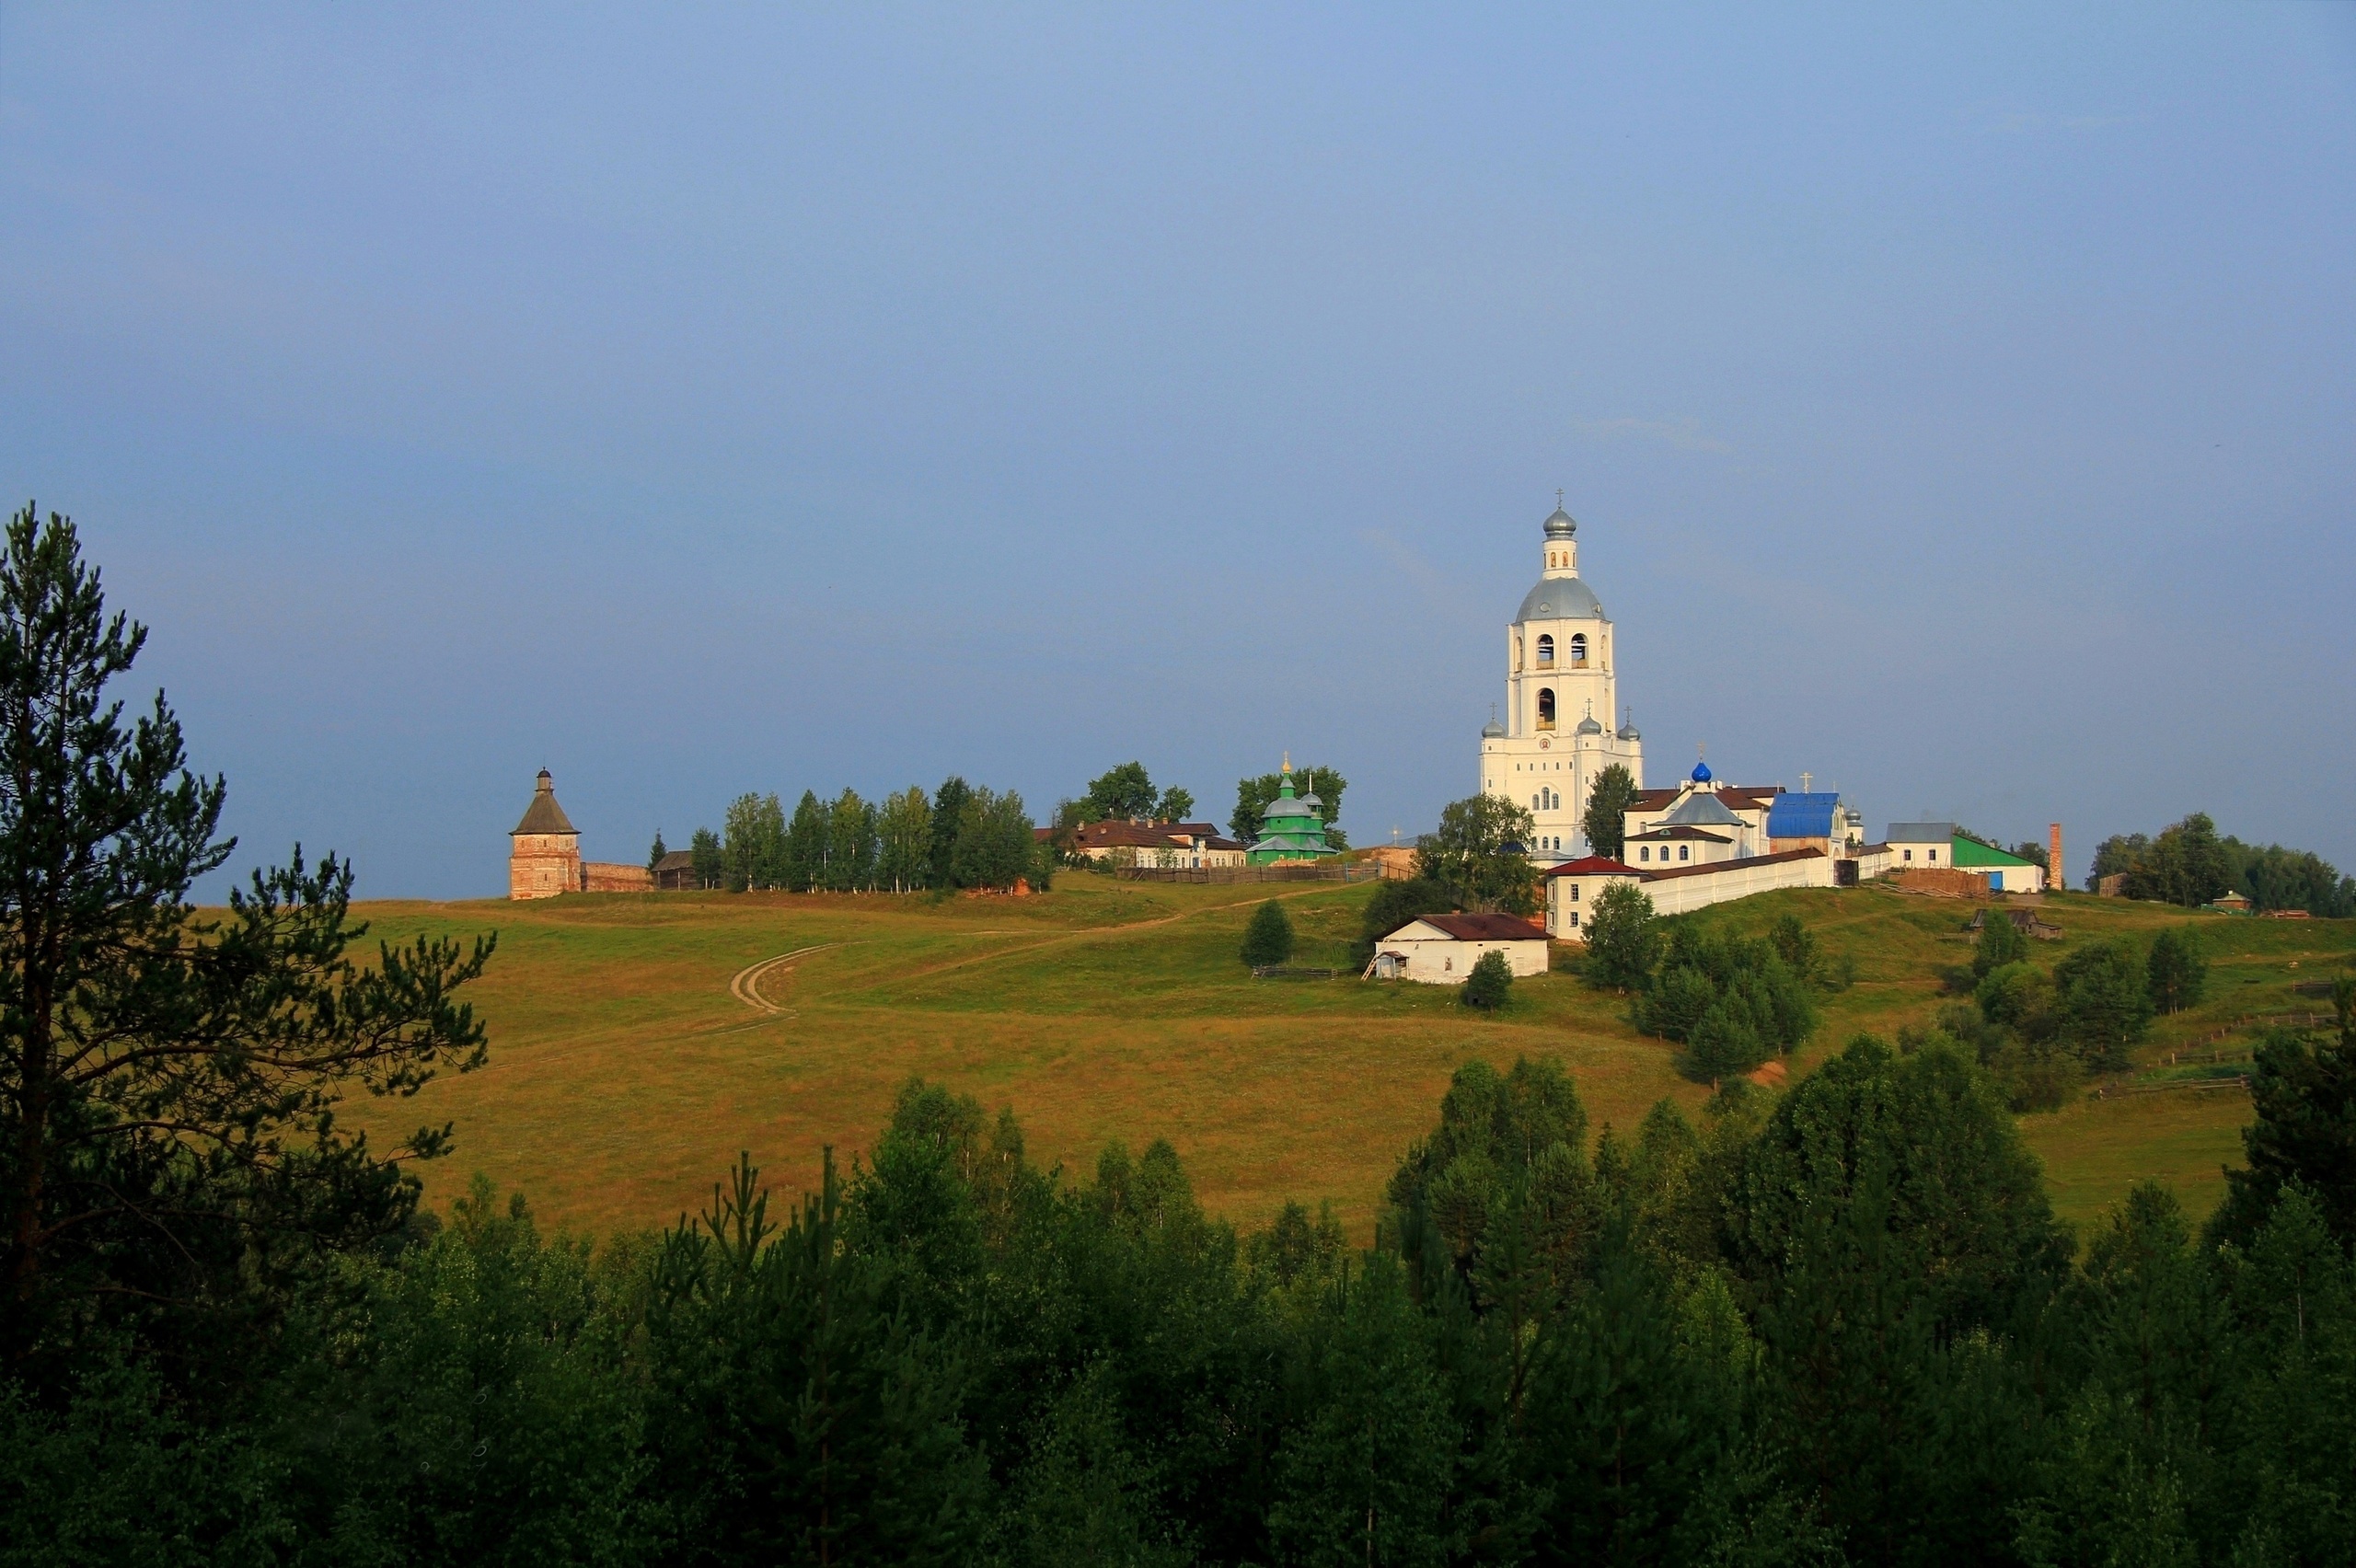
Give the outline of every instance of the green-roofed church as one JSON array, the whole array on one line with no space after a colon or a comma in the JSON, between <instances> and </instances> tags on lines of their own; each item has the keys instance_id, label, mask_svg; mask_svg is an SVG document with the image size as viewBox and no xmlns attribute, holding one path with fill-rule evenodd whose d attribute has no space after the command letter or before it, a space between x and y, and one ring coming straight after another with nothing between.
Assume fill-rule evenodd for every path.
<instances>
[{"instance_id":1,"label":"green-roofed church","mask_svg":"<svg viewBox=\"0 0 2356 1568\"><path fill-rule=\"evenodd\" d=\"M1288 755L1280 775L1278 797L1264 811L1259 836L1247 851L1247 863L1257 865L1311 862L1339 852L1326 844L1321 800L1313 793L1297 798Z\"/></svg>"}]
</instances>

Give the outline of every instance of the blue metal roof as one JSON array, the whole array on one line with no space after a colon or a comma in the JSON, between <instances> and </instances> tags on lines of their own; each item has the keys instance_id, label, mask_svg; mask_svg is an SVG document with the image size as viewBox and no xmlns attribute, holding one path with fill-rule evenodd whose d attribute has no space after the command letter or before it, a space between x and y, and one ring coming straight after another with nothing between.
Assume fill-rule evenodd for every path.
<instances>
[{"instance_id":1,"label":"blue metal roof","mask_svg":"<svg viewBox=\"0 0 2356 1568\"><path fill-rule=\"evenodd\" d=\"M1840 798L1837 792L1784 792L1773 798L1766 824L1769 838L1835 837L1834 824Z\"/></svg>"}]
</instances>

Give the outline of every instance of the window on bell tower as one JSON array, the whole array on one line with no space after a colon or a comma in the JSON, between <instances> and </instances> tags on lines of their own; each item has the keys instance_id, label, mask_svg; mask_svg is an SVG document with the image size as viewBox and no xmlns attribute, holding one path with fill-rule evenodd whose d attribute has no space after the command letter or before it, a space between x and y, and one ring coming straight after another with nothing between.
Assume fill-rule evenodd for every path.
<instances>
[{"instance_id":1,"label":"window on bell tower","mask_svg":"<svg viewBox=\"0 0 2356 1568\"><path fill-rule=\"evenodd\" d=\"M1554 642L1551 634L1542 634L1537 639L1536 659L1539 665L1543 666L1553 665L1554 659Z\"/></svg>"},{"instance_id":2,"label":"window on bell tower","mask_svg":"<svg viewBox=\"0 0 2356 1568\"><path fill-rule=\"evenodd\" d=\"M1540 729L1553 730L1555 723L1555 694L1552 688L1541 688L1538 694L1538 712L1537 724Z\"/></svg>"},{"instance_id":3,"label":"window on bell tower","mask_svg":"<svg viewBox=\"0 0 2356 1568\"><path fill-rule=\"evenodd\" d=\"M1588 658L1588 640L1584 634L1575 634L1571 637L1569 644L1570 660L1573 667L1584 667Z\"/></svg>"}]
</instances>

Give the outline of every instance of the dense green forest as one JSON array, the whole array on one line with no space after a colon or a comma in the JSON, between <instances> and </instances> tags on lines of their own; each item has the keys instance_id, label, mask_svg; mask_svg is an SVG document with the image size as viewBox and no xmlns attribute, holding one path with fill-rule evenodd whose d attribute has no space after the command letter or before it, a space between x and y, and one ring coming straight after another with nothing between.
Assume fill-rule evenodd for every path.
<instances>
[{"instance_id":1,"label":"dense green forest","mask_svg":"<svg viewBox=\"0 0 2356 1568\"><path fill-rule=\"evenodd\" d=\"M1206 1216L1168 1144L1107 1150L1086 1178L1030 1162L1014 1113L913 1081L866 1155L787 1202L742 1159L701 1214L653 1236L544 1236L523 1196L478 1188L442 1218L422 1208L415 1165L450 1149L447 1124L375 1147L338 1117L354 1095L400 1101L437 1074L476 1070L489 1043L464 995L493 945L427 940L360 956L348 865L294 857L208 913L187 903L194 881L225 863L222 780L194 777L162 696L136 720L109 696L144 635L105 605L69 523L13 519L0 570L0 1564L1979 1562L2327 1564L2356 1553L2356 978L2337 982L2335 1032L2269 1034L2258 1049L2246 1169L2198 1235L2165 1191L2145 1187L2083 1243L2058 1222L1983 1054L1942 1032L1851 1044L1778 1098L1730 1078L1696 1121L1664 1101L1634 1129L1590 1129L1572 1081L1551 1061L1457 1071L1426 1137L1401 1154L1370 1247L1296 1205L1249 1234ZM1690 1051L1778 1045L1817 971L1802 930L1758 947L1663 942L1662 986L1636 1004L1678 1013ZM2177 961L2119 982L2189 984Z\"/></svg>"},{"instance_id":2,"label":"dense green forest","mask_svg":"<svg viewBox=\"0 0 2356 1568\"><path fill-rule=\"evenodd\" d=\"M440 1227L422 1216L357 1246L312 1246L303 1265L163 1311L86 1303L12 1354L0 1427L0 1562L2339 1562L2356 1553L2356 1309L2348 1131L2356 1029L2268 1045L2251 1170L2209 1232L2196 1237L2165 1191L2143 1189L2073 1257L1997 1093L1962 1054L1858 1042L1782 1099L1721 1096L1697 1125L1664 1102L1634 1132L1590 1138L1573 1085L1548 1064L1461 1070L1428 1136L1401 1160L1378 1245L1362 1251L1299 1207L1249 1237L1204 1217L1169 1147L1109 1150L1084 1182L1029 1163L1014 1117L912 1082L868 1160L786 1205L740 1165L695 1221L602 1245L537 1232L524 1201L479 1188Z\"/></svg>"}]
</instances>

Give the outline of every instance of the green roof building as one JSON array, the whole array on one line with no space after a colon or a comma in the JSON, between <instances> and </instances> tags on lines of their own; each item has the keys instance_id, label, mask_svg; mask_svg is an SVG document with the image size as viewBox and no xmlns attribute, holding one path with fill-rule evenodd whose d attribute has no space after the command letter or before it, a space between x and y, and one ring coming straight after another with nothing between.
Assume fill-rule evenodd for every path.
<instances>
[{"instance_id":1,"label":"green roof building","mask_svg":"<svg viewBox=\"0 0 2356 1568\"><path fill-rule=\"evenodd\" d=\"M1991 892L2031 893L2043 891L2043 872L2036 863L1958 833L1951 838L1950 863L1955 869L1986 874Z\"/></svg>"},{"instance_id":2,"label":"green roof building","mask_svg":"<svg viewBox=\"0 0 2356 1568\"><path fill-rule=\"evenodd\" d=\"M1257 865L1308 861L1338 852L1325 843L1325 824L1322 814L1322 803L1314 794L1296 799L1288 758L1281 773L1278 796L1264 812L1259 835L1246 853L1247 863Z\"/></svg>"}]
</instances>

